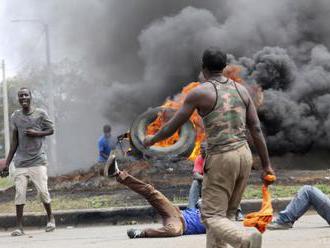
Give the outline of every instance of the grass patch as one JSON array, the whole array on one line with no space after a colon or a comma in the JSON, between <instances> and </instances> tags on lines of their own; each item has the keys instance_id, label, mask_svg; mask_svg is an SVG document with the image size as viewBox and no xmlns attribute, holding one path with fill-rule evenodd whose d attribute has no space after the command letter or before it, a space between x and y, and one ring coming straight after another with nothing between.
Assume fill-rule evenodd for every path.
<instances>
[{"instance_id":1,"label":"grass patch","mask_svg":"<svg viewBox=\"0 0 330 248\"><path fill-rule=\"evenodd\" d=\"M65 196L60 196L52 195L52 208L55 210L85 209L93 209L113 207L133 205L138 204L135 202L122 202L114 201L110 195L91 196L87 197ZM272 185L270 188L271 193L273 198L288 197L293 197L302 186L303 185L292 185L288 186L280 185ZM243 196L243 199L259 199L262 197L261 192L261 185L248 185L248 186ZM44 212L43 206L40 201L36 198L27 201L25 208L25 212ZM0 204L0 213L15 213L15 206L13 201ZM188 202L188 196L173 196L173 202L179 204ZM315 186L328 195L330 194L330 185L324 184L317 184L313 186Z\"/></svg>"},{"instance_id":2,"label":"grass patch","mask_svg":"<svg viewBox=\"0 0 330 248\"><path fill-rule=\"evenodd\" d=\"M269 187L272 197L272 198L291 197L296 194L296 193L299 189L302 186L298 185L291 186L275 185ZM261 186L259 185L249 185L245 191L243 197L243 199L258 199L262 198Z\"/></svg>"},{"instance_id":3,"label":"grass patch","mask_svg":"<svg viewBox=\"0 0 330 248\"><path fill-rule=\"evenodd\" d=\"M101 195L103 196L98 196L86 197L76 198L65 196L52 196L52 210L59 210L82 209L92 209L113 207L115 204L112 203L111 196L107 195ZM44 210L42 203L37 199L32 199L27 201L24 210L26 212L43 212ZM0 212L4 213L15 212L15 206L13 200L12 202L8 202L0 204Z\"/></svg>"},{"instance_id":4,"label":"grass patch","mask_svg":"<svg viewBox=\"0 0 330 248\"><path fill-rule=\"evenodd\" d=\"M303 185L272 185L270 186L270 190L272 197L272 198L293 197L302 186ZM262 198L261 186L259 185L248 185L248 186L245 191L243 197L243 199L258 199ZM313 185L318 188L324 193L328 195L330 194L330 185L324 184L315 184L317 185Z\"/></svg>"},{"instance_id":5,"label":"grass patch","mask_svg":"<svg viewBox=\"0 0 330 248\"><path fill-rule=\"evenodd\" d=\"M9 181L11 180L7 177L5 178L1 178L0 176L0 189L5 189L13 185L12 181Z\"/></svg>"},{"instance_id":6,"label":"grass patch","mask_svg":"<svg viewBox=\"0 0 330 248\"><path fill-rule=\"evenodd\" d=\"M174 196L173 199L172 203L173 202L175 204L180 204L188 202L188 196Z\"/></svg>"},{"instance_id":7,"label":"grass patch","mask_svg":"<svg viewBox=\"0 0 330 248\"><path fill-rule=\"evenodd\" d=\"M297 191L304 185L271 185L270 188L271 195L274 200L274 198L293 197L297 192ZM260 199L262 198L261 185L248 185L243 195L243 199ZM317 185L313 185L318 188L323 192L328 195L330 195L330 185L324 184L315 184ZM188 196L186 197L179 196L177 197L175 196L173 200L174 203L179 203L177 204L188 202Z\"/></svg>"}]
</instances>

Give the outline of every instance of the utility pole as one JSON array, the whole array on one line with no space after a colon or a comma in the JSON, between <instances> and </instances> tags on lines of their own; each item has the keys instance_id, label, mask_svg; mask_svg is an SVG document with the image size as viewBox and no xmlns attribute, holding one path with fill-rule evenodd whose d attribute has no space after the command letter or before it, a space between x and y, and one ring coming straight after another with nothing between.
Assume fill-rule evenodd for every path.
<instances>
[{"instance_id":1,"label":"utility pole","mask_svg":"<svg viewBox=\"0 0 330 248\"><path fill-rule=\"evenodd\" d=\"M5 149L5 156L6 158L9 152L10 144L10 142L9 125L8 108L8 101L7 88L7 84L5 70L5 62L6 61L2 60L2 86L3 86L2 90L3 104L3 108L4 126L4 131Z\"/></svg>"},{"instance_id":2,"label":"utility pole","mask_svg":"<svg viewBox=\"0 0 330 248\"><path fill-rule=\"evenodd\" d=\"M47 65L50 69L51 65L51 60L50 49L49 32L48 24L42 23L45 34L45 41L46 55L46 59Z\"/></svg>"}]
</instances>

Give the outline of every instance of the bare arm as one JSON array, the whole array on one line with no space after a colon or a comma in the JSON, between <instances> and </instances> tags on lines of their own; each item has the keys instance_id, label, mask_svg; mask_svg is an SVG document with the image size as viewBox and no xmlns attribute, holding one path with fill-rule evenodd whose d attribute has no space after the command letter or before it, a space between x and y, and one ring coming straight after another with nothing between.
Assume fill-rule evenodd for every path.
<instances>
[{"instance_id":1,"label":"bare arm","mask_svg":"<svg viewBox=\"0 0 330 248\"><path fill-rule=\"evenodd\" d=\"M150 146L173 135L185 122L189 120L190 117L193 113L196 108L196 103L197 105L199 94L195 91L193 91L189 94L188 94L182 106L175 114L154 136L148 137L145 139L144 143L146 146Z\"/></svg>"},{"instance_id":2,"label":"bare arm","mask_svg":"<svg viewBox=\"0 0 330 248\"><path fill-rule=\"evenodd\" d=\"M246 115L247 122L247 126L249 130L255 146L258 154L261 160L262 165L264 172L265 176L267 174L274 174L270 161L268 151L265 140L264 136L261 129L260 122L255 106L251 98L246 90L245 91L248 98L247 111L247 117Z\"/></svg>"},{"instance_id":3,"label":"bare arm","mask_svg":"<svg viewBox=\"0 0 330 248\"><path fill-rule=\"evenodd\" d=\"M24 132L27 136L34 137L42 137L52 135L54 132L53 128L50 128L46 130L43 130L39 131L41 130L28 129L25 131Z\"/></svg>"},{"instance_id":4,"label":"bare arm","mask_svg":"<svg viewBox=\"0 0 330 248\"><path fill-rule=\"evenodd\" d=\"M6 165L5 169L8 169L11 162L17 149L18 145L18 131L15 127L12 132L12 136L10 148L6 161Z\"/></svg>"},{"instance_id":5,"label":"bare arm","mask_svg":"<svg viewBox=\"0 0 330 248\"><path fill-rule=\"evenodd\" d=\"M54 134L54 127L53 123L49 118L48 114L46 112L42 112L41 114L42 120L41 126L41 130L37 130L32 128L24 131L25 134L30 137L43 137L48 136Z\"/></svg>"}]
</instances>

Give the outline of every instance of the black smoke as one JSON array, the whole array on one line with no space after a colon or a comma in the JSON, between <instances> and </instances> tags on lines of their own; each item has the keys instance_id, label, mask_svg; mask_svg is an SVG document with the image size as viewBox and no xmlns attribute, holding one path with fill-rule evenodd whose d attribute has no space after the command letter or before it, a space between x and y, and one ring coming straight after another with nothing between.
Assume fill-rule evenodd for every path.
<instances>
[{"instance_id":1,"label":"black smoke","mask_svg":"<svg viewBox=\"0 0 330 248\"><path fill-rule=\"evenodd\" d=\"M101 96L94 101L103 106L98 120L93 114L93 123L100 127L104 117L115 126L115 130L124 130L128 128L134 117L149 107L162 103L166 97L177 93L184 84L196 80L200 69L200 58L204 49L211 46L218 46L231 55L232 62L243 66L242 76L249 83L257 83L264 89L265 101L260 113L270 150L274 153L297 152L307 152L312 149L330 150L330 117L328 113L330 93L330 33L327 26L330 21L330 2L326 0L305 0L299 1L281 0L277 1L239 0L230 1L208 0L203 1L191 0L177 1L173 0L97 1L80 0L72 1L35 1L12 1L7 8L12 15L16 12L21 16L27 15L42 19L50 25L54 60L65 58L83 61L82 70L95 80L95 95ZM108 88L105 95L104 81ZM81 97L89 97L86 92ZM26 39L25 44L32 41Z\"/></svg>"}]
</instances>

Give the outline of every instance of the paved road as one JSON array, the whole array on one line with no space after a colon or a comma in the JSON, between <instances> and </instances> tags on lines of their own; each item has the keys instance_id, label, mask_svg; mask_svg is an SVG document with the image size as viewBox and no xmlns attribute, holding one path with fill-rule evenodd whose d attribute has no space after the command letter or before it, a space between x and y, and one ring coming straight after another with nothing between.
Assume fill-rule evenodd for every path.
<instances>
[{"instance_id":1,"label":"paved road","mask_svg":"<svg viewBox=\"0 0 330 248\"><path fill-rule=\"evenodd\" d=\"M52 233L46 233L42 230L27 230L25 236L21 237L10 237L8 232L0 232L0 247L13 248L107 248L111 247L120 248L163 248L167 247L171 248L176 247L182 248L205 247L205 235L201 235L185 236L176 238L156 239L147 239L129 240L126 235L126 229L133 226L93 226L91 227L65 228L61 228ZM295 228L287 231L267 231L264 235L263 240L263 247L270 248L311 248L316 247L321 248L330 247L330 228L325 221L318 216L313 215L305 216L297 222Z\"/></svg>"}]
</instances>

